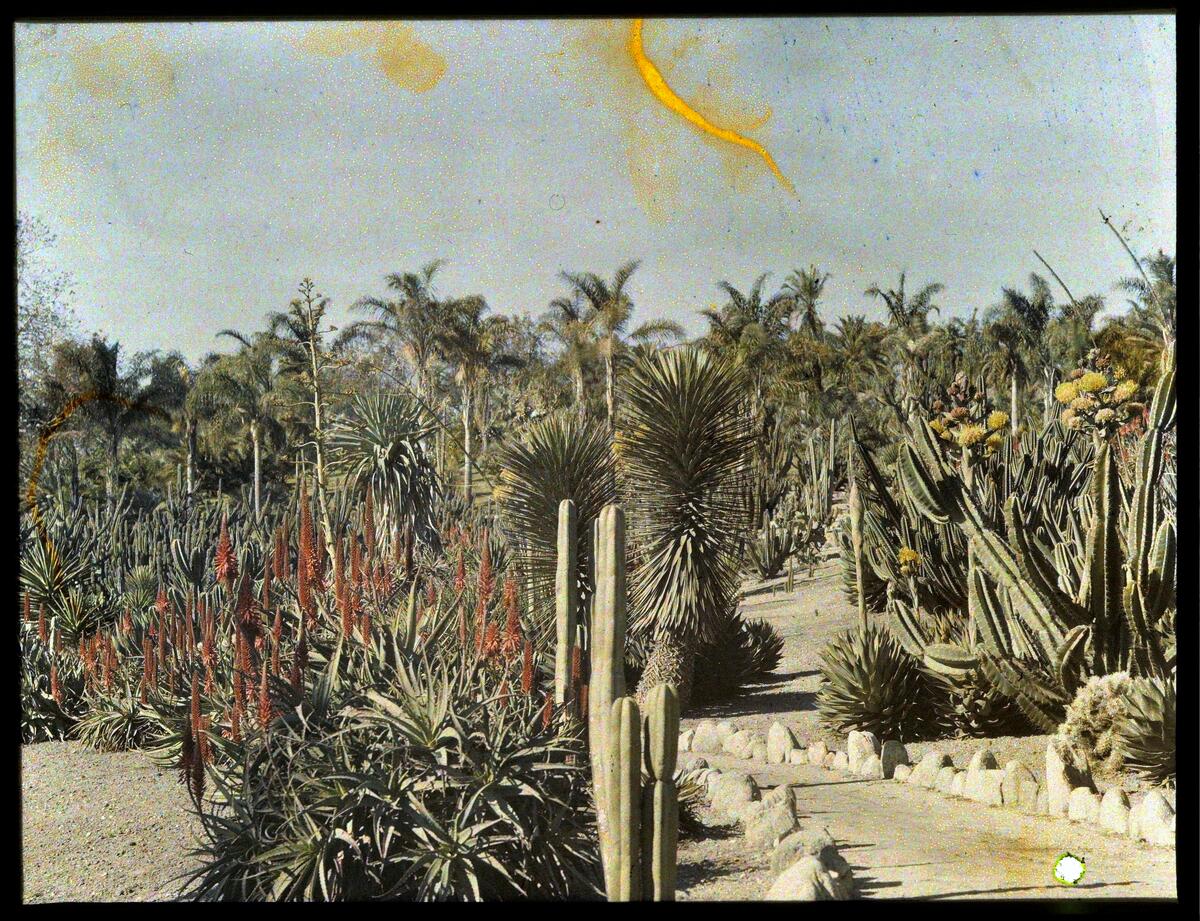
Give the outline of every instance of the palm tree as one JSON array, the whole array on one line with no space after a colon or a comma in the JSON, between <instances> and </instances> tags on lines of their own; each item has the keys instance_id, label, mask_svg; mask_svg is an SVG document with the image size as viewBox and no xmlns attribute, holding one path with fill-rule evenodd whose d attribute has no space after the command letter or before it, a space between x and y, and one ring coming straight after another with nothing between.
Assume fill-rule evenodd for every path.
<instances>
[{"instance_id":1,"label":"palm tree","mask_svg":"<svg viewBox=\"0 0 1200 921\"><path fill-rule=\"evenodd\" d=\"M830 277L829 273L821 273L814 264L807 269L798 269L793 271L784 282L783 290L792 296L795 302L800 325L813 339L820 339L823 333L824 325L819 316L818 302Z\"/></svg>"},{"instance_id":2,"label":"palm tree","mask_svg":"<svg viewBox=\"0 0 1200 921\"><path fill-rule=\"evenodd\" d=\"M469 500L472 495L472 414L478 390L492 371L501 367L513 367L521 364L520 359L503 350L506 319L500 316L484 316L488 308L484 297L476 295L456 300L438 335L439 351L444 360L454 368L454 380L458 384L464 437L464 491Z\"/></svg>"},{"instance_id":3,"label":"palm tree","mask_svg":"<svg viewBox=\"0 0 1200 921\"><path fill-rule=\"evenodd\" d=\"M262 518L262 449L265 441L274 441L282 437L281 412L289 402L284 383L278 372L276 343L269 336L261 333L249 338L233 330L224 330L217 334L235 339L242 347L237 353L218 357L202 369L188 398L188 409L195 416L202 415L216 431L236 437L249 436L253 458L253 497L255 518Z\"/></svg>"},{"instance_id":4,"label":"palm tree","mask_svg":"<svg viewBox=\"0 0 1200 921\"><path fill-rule=\"evenodd\" d=\"M886 330L881 324L868 321L864 315L849 315L839 319L834 339L834 346L837 359L837 376L840 384L854 390L867 389L862 385L876 380L887 372Z\"/></svg>"},{"instance_id":5,"label":"palm tree","mask_svg":"<svg viewBox=\"0 0 1200 921\"><path fill-rule=\"evenodd\" d=\"M765 383L769 369L778 365L784 354L789 325L795 302L790 292L780 291L764 301L763 288L768 274L764 273L757 278L748 293L744 294L724 280L717 285L729 299L721 308L701 310L710 327L705 339L709 350L728 357L733 363L746 371L751 380L755 415L765 424Z\"/></svg>"},{"instance_id":6,"label":"palm tree","mask_svg":"<svg viewBox=\"0 0 1200 921\"><path fill-rule=\"evenodd\" d=\"M1002 302L984 318L990 323L986 328L987 340L996 347L987 361L990 368L1008 378L1010 386L1010 423L1014 435L1018 429L1018 392L1020 385L1032 377L1036 369L1049 367L1050 355L1046 342L1045 333L1055 306L1049 284L1040 276L1034 273L1030 275L1031 295L1027 296L1013 288L1002 288Z\"/></svg>"},{"instance_id":7,"label":"palm tree","mask_svg":"<svg viewBox=\"0 0 1200 921\"><path fill-rule=\"evenodd\" d=\"M632 575L631 627L651 639L652 647L639 688L639 697L661 682L675 684L683 708L690 700L696 651L701 640L711 639L735 602L738 579L738 538L741 533L742 499L752 438L744 406L745 376L738 367L726 360L689 346L639 359L625 378L618 444L630 513L631 533L643 559Z\"/></svg>"},{"instance_id":8,"label":"palm tree","mask_svg":"<svg viewBox=\"0 0 1200 921\"><path fill-rule=\"evenodd\" d=\"M55 348L49 375L45 382L46 402L61 409L73 399L80 400L78 411L84 423L98 429L107 443L109 465L106 480L106 498L110 503L115 498L120 448L125 438L153 416L165 417L174 402L176 391L171 385L170 368L153 353L136 353L129 362L122 362L119 342L110 342L94 334L88 343L61 342Z\"/></svg>"},{"instance_id":9,"label":"palm tree","mask_svg":"<svg viewBox=\"0 0 1200 921\"><path fill-rule=\"evenodd\" d=\"M901 271L898 288L885 290L874 284L864 292L865 296L883 299L888 312L892 345L895 352L899 355L903 371L901 381L904 393L911 395L914 391L914 375L917 358L931 343L925 338L929 332L928 313L941 311L933 302L933 298L945 289L941 283L928 283L910 298L905 292L906 273Z\"/></svg>"},{"instance_id":10,"label":"palm tree","mask_svg":"<svg viewBox=\"0 0 1200 921\"><path fill-rule=\"evenodd\" d=\"M550 302L549 309L541 320L540 328L560 345L560 361L571 377L574 387L574 399L577 413L582 416L585 410L584 387L585 371L596 355L595 341L592 329L586 318L579 293L574 291L572 296L556 298Z\"/></svg>"},{"instance_id":11,"label":"palm tree","mask_svg":"<svg viewBox=\"0 0 1200 921\"><path fill-rule=\"evenodd\" d=\"M668 320L654 320L646 322L627 334L635 306L626 291L629 280L641 263L635 260L619 266L610 283L593 273L561 273L561 277L572 287L572 294L586 302L588 309L581 319L595 338L597 351L605 366L605 389L607 418L611 430L614 422L616 367L619 356L629 341L644 343L657 340L683 337L683 331L679 324Z\"/></svg>"},{"instance_id":12,"label":"palm tree","mask_svg":"<svg viewBox=\"0 0 1200 921\"><path fill-rule=\"evenodd\" d=\"M360 337L376 342L389 339L398 342L404 359L413 369L416 395L423 401L429 394L434 363L437 359L438 334L447 312L447 304L436 297L433 287L434 276L444 264L444 260L433 260L417 272L395 273L388 275L386 280L388 288L399 293L398 300L389 300L373 297L363 297L353 305L354 309L374 313L375 319L356 322L339 336L339 344Z\"/></svg>"}]
</instances>

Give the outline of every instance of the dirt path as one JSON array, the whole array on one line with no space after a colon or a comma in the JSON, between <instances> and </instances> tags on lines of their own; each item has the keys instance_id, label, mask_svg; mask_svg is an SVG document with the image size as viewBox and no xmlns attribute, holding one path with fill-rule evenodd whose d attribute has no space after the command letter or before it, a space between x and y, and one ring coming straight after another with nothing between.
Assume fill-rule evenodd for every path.
<instances>
[{"instance_id":1,"label":"dirt path","mask_svg":"<svg viewBox=\"0 0 1200 921\"><path fill-rule=\"evenodd\" d=\"M199 825L188 809L186 796L173 773L158 769L140 752L100 754L77 742L51 742L21 747L22 801L23 902L94 901L163 901L178 897L177 875L189 866L187 855Z\"/></svg>"},{"instance_id":2,"label":"dirt path","mask_svg":"<svg viewBox=\"0 0 1200 921\"><path fill-rule=\"evenodd\" d=\"M969 899L974 898L1176 898L1175 851L1110 836L1067 820L1031 816L954 799L905 784L859 779L808 765L768 766L721 755L704 755L712 766L752 772L761 786L796 785L798 816L802 829L828 828L853 868L867 898ZM727 719L763 734L776 719L792 728L803 745L820 739L844 749L844 737L821 729L816 708L821 651L834 635L855 625L857 614L844 598L837 564L831 560L818 569L813 580L797 577L796 594L785 594L782 579L748 590L742 609L746 616L769 620L785 639L783 658L773 680L754 687L737 699L688 713L685 728L705 719ZM771 882L768 853L750 853L739 833L728 832L680 844L680 899L759 900ZM986 745L1002 763L1016 757L1041 776L1047 736L917 743L906 746L915 762L930 747L948 753L962 769L974 751ZM1056 858L1067 850L1084 858L1088 870L1081 884L1068 888L1053 881L1051 871ZM719 821L706 810L704 820Z\"/></svg>"}]
</instances>

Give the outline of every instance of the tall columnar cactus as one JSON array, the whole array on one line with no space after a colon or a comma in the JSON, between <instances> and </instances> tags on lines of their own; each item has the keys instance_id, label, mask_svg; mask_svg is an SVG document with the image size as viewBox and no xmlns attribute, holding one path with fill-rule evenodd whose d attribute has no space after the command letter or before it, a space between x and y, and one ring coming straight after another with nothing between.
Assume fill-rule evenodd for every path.
<instances>
[{"instance_id":1,"label":"tall columnar cactus","mask_svg":"<svg viewBox=\"0 0 1200 921\"><path fill-rule=\"evenodd\" d=\"M643 747L649 779L642 792L642 846L641 853L643 898L654 901L674 901L677 874L678 800L674 779L679 731L679 707L678 696L673 685L657 685L648 695L643 722Z\"/></svg>"},{"instance_id":2,"label":"tall columnar cactus","mask_svg":"<svg viewBox=\"0 0 1200 921\"><path fill-rule=\"evenodd\" d=\"M555 669L555 701L560 707L566 702L569 690L572 647L575 635L576 612L578 604L578 590L576 574L577 554L577 522L575 502L564 499L559 506L556 582L556 646Z\"/></svg>"},{"instance_id":3,"label":"tall columnar cactus","mask_svg":"<svg viewBox=\"0 0 1200 921\"><path fill-rule=\"evenodd\" d=\"M608 772L609 754L612 747L609 722L614 702L625 693L624 668L624 646L627 614L625 577L624 514L620 506L611 503L603 509L594 527L595 592L593 596L589 640L591 652L588 707L589 739L598 827L607 892L618 892L612 840L615 803Z\"/></svg>"},{"instance_id":4,"label":"tall columnar cactus","mask_svg":"<svg viewBox=\"0 0 1200 921\"><path fill-rule=\"evenodd\" d=\"M641 773L642 757L641 741L642 727L638 708L634 697L619 697L612 705L609 716L607 761L608 795L610 811L608 830L601 829L601 845L604 858L609 901L639 901L642 896L642 840L640 830L642 807Z\"/></svg>"}]
</instances>

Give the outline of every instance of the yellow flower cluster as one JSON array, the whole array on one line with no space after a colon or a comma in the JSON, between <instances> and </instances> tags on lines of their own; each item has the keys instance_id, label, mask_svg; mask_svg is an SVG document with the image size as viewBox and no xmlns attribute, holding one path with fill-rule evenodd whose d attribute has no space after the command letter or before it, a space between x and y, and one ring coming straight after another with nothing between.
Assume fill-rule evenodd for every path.
<instances>
[{"instance_id":1,"label":"yellow flower cluster","mask_svg":"<svg viewBox=\"0 0 1200 921\"><path fill-rule=\"evenodd\" d=\"M997 410L990 413L987 419L987 426L989 430L996 431L1001 429L1009 422L1009 417L1007 413L1003 411Z\"/></svg>"},{"instance_id":2,"label":"yellow flower cluster","mask_svg":"<svg viewBox=\"0 0 1200 921\"><path fill-rule=\"evenodd\" d=\"M1131 380L1122 380L1115 388L1112 395L1115 402L1124 402L1132 398L1137 393L1137 386L1135 382Z\"/></svg>"},{"instance_id":3,"label":"yellow flower cluster","mask_svg":"<svg viewBox=\"0 0 1200 921\"><path fill-rule=\"evenodd\" d=\"M899 549L898 555L898 559L901 564L920 563L920 554L909 547L904 546Z\"/></svg>"},{"instance_id":4,"label":"yellow flower cluster","mask_svg":"<svg viewBox=\"0 0 1200 921\"><path fill-rule=\"evenodd\" d=\"M983 426L972 424L962 426L958 430L956 439L959 446L963 448L970 447L984 440L986 433Z\"/></svg>"},{"instance_id":5,"label":"yellow flower cluster","mask_svg":"<svg viewBox=\"0 0 1200 921\"><path fill-rule=\"evenodd\" d=\"M1072 381L1064 381L1055 388L1055 399L1062 404L1070 404L1078 395L1078 390L1076 382Z\"/></svg>"},{"instance_id":6,"label":"yellow flower cluster","mask_svg":"<svg viewBox=\"0 0 1200 921\"><path fill-rule=\"evenodd\" d=\"M1100 390L1108 386L1109 382L1107 377L1103 373L1097 372L1087 372L1078 379L1075 384L1080 393L1092 393Z\"/></svg>"},{"instance_id":7,"label":"yellow flower cluster","mask_svg":"<svg viewBox=\"0 0 1200 921\"><path fill-rule=\"evenodd\" d=\"M985 444L990 451L996 451L1003 445L1003 436L997 432L994 432L987 437Z\"/></svg>"}]
</instances>

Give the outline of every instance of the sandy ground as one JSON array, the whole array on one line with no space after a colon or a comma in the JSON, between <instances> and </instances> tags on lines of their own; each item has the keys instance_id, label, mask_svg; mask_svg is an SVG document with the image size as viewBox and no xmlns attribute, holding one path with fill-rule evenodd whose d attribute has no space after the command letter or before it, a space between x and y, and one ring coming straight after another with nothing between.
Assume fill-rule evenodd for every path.
<instances>
[{"instance_id":1,"label":"sandy ground","mask_svg":"<svg viewBox=\"0 0 1200 921\"><path fill-rule=\"evenodd\" d=\"M177 875L189 865L186 855L200 826L189 810L186 793L172 772L160 770L139 752L102 754L75 742L51 742L21 747L22 807L23 902L96 901L163 901L178 897Z\"/></svg>"}]
</instances>

